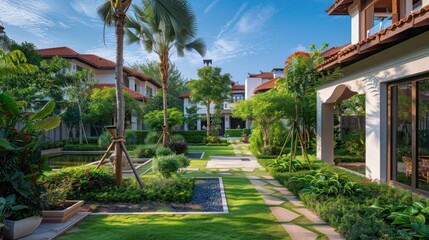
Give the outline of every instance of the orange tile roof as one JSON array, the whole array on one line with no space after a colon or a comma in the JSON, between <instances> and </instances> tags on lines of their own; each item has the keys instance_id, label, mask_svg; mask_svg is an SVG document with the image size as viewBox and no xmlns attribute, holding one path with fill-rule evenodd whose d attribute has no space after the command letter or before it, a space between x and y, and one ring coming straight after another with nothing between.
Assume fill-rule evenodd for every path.
<instances>
[{"instance_id":1,"label":"orange tile roof","mask_svg":"<svg viewBox=\"0 0 429 240\"><path fill-rule=\"evenodd\" d=\"M57 56L67 58L73 58L89 65L95 68L100 69L115 69L116 63L107 59L98 56L93 54L80 54L68 47L64 46L64 47L49 48L45 49L39 49L35 51L42 57L47 58ZM124 67L124 71L129 75L140 79L146 81L150 82L159 88L162 87L156 80L134 70L128 67Z\"/></svg>"},{"instance_id":2,"label":"orange tile roof","mask_svg":"<svg viewBox=\"0 0 429 240\"><path fill-rule=\"evenodd\" d=\"M232 88L233 91L244 91L245 89L245 85L233 85Z\"/></svg>"},{"instance_id":3,"label":"orange tile roof","mask_svg":"<svg viewBox=\"0 0 429 240\"><path fill-rule=\"evenodd\" d=\"M188 93L181 94L180 97L181 98L183 99L191 97L190 96L190 92L186 92Z\"/></svg>"},{"instance_id":4,"label":"orange tile roof","mask_svg":"<svg viewBox=\"0 0 429 240\"><path fill-rule=\"evenodd\" d=\"M256 88L255 89L253 92L255 94L256 94L268 91L269 90L274 88L276 84L276 81L281 77L277 77L277 78L271 80L264 83L260 85Z\"/></svg>"},{"instance_id":5,"label":"orange tile roof","mask_svg":"<svg viewBox=\"0 0 429 240\"><path fill-rule=\"evenodd\" d=\"M274 74L271 72L260 72L262 73L254 74L249 73L249 77L254 78L270 79L273 79L274 78Z\"/></svg>"},{"instance_id":6,"label":"orange tile roof","mask_svg":"<svg viewBox=\"0 0 429 240\"><path fill-rule=\"evenodd\" d=\"M331 69L341 65L345 65L365 58L373 54L389 47L418 35L423 32L428 31L429 23L429 5L426 5L419 10L414 12L383 30L355 44L350 44L340 50L338 53L326 58L326 59L323 63L319 65L318 70L321 71Z\"/></svg>"},{"instance_id":7,"label":"orange tile roof","mask_svg":"<svg viewBox=\"0 0 429 240\"><path fill-rule=\"evenodd\" d=\"M326 12L330 15L348 15L348 8L353 2L353 0L335 0L325 12Z\"/></svg>"},{"instance_id":8,"label":"orange tile roof","mask_svg":"<svg viewBox=\"0 0 429 240\"><path fill-rule=\"evenodd\" d=\"M123 90L129 93L131 97L132 97L137 100L141 101L145 101L147 98L142 94L136 91L130 89L130 88L123 86ZM93 87L101 90L105 88L114 88L116 87L115 84L95 84Z\"/></svg>"}]
</instances>

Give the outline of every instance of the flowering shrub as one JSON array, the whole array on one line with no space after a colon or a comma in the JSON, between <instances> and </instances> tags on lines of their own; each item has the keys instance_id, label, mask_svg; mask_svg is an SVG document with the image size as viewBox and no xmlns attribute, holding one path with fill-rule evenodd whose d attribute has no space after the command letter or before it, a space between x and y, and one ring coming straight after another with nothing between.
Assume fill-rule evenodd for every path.
<instances>
[{"instance_id":1,"label":"flowering shrub","mask_svg":"<svg viewBox=\"0 0 429 240\"><path fill-rule=\"evenodd\" d=\"M27 113L23 113L16 101L6 93L1 93L0 96L0 190L0 196L16 195L16 202L27 207L21 211L14 212L11 216L12 219L20 219L28 216L41 214L42 204L40 197L44 190L40 183L43 179L44 171L49 168L45 165L46 158L42 157L39 145L44 132L57 127L61 120L58 116L48 117L55 108L55 103L51 101L46 104L41 110L33 114Z\"/></svg>"}]
</instances>

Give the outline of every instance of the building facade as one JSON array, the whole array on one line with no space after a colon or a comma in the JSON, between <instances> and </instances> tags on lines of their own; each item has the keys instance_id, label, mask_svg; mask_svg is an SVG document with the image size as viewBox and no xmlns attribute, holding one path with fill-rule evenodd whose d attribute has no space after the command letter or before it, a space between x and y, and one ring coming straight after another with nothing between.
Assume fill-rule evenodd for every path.
<instances>
[{"instance_id":1,"label":"building facade","mask_svg":"<svg viewBox=\"0 0 429 240\"><path fill-rule=\"evenodd\" d=\"M365 123L366 177L385 181L418 191L429 191L429 164L428 160L429 151L429 47L427 43L429 38L429 0L418 1L414 0L336 0L326 11L331 15L349 15L351 20L351 43L339 48L332 49L325 55L326 59L319 67L319 71L331 70L341 66L343 75L340 79L320 86L317 92L317 156L323 160L333 164L334 150L334 104L342 101L356 94L365 94Z\"/></svg>"}]
</instances>

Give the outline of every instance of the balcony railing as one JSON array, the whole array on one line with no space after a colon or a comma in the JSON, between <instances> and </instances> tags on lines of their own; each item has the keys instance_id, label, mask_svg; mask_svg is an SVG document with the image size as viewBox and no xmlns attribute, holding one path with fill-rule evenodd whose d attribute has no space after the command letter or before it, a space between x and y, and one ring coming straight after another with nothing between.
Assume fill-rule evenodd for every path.
<instances>
[{"instance_id":1,"label":"balcony railing","mask_svg":"<svg viewBox=\"0 0 429 240\"><path fill-rule=\"evenodd\" d=\"M388 18L381 21L373 27L371 29L367 30L367 37L369 37L379 32L380 31L385 29L391 25L392 25L392 21L391 18Z\"/></svg>"}]
</instances>

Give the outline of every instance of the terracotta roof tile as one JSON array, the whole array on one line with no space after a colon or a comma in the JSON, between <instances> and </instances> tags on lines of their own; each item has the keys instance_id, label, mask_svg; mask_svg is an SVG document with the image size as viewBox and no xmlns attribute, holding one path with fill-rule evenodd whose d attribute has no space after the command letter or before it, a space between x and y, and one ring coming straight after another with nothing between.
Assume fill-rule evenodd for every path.
<instances>
[{"instance_id":1,"label":"terracotta roof tile","mask_svg":"<svg viewBox=\"0 0 429 240\"><path fill-rule=\"evenodd\" d=\"M326 12L331 15L348 15L348 6L352 4L353 2L353 0L335 0L325 12Z\"/></svg>"},{"instance_id":2,"label":"terracotta roof tile","mask_svg":"<svg viewBox=\"0 0 429 240\"><path fill-rule=\"evenodd\" d=\"M188 93L185 93L181 95L180 94L180 98L185 99L185 98L189 98L190 96L190 92L186 92Z\"/></svg>"},{"instance_id":3,"label":"terracotta roof tile","mask_svg":"<svg viewBox=\"0 0 429 240\"><path fill-rule=\"evenodd\" d=\"M260 72L262 73L254 74L249 73L249 77L254 78L270 79L273 79L274 78L274 74L271 72Z\"/></svg>"},{"instance_id":4,"label":"terracotta roof tile","mask_svg":"<svg viewBox=\"0 0 429 240\"><path fill-rule=\"evenodd\" d=\"M360 50L365 45L374 42L373 44L376 45L381 46L382 44L380 40L384 37L388 38L392 35L396 35L403 31L414 28L413 24L416 22L416 18L425 18L426 22L421 21L424 26L429 26L429 21L428 23L429 15L429 4L416 11L405 17L401 19L385 29L355 44L351 44L341 49L338 53L327 58L323 63L319 65L319 70L323 70L326 65L333 64L337 61L338 65L342 61L346 62L347 60L341 58L346 56L347 54L358 55ZM399 38L393 41L390 41L390 44L403 41ZM361 59L365 58L366 55L361 55ZM403 26L411 25L407 28L403 27ZM411 38L407 34L406 39ZM417 27L422 27L421 25Z\"/></svg>"},{"instance_id":5,"label":"terracotta roof tile","mask_svg":"<svg viewBox=\"0 0 429 240\"><path fill-rule=\"evenodd\" d=\"M277 77L277 78L271 80L260 85L256 88L255 89L253 92L255 94L261 93L269 90L274 88L276 84L276 81L281 77Z\"/></svg>"},{"instance_id":6,"label":"terracotta roof tile","mask_svg":"<svg viewBox=\"0 0 429 240\"><path fill-rule=\"evenodd\" d=\"M107 59L101 57L93 54L80 54L68 47L58 47L54 48L40 49L35 51L42 57L46 57L47 58L51 57L56 56L67 58L73 58L85 63L95 68L100 69L115 69L116 63ZM159 88L162 86L155 80L128 67L124 67L124 72L130 75L145 81L148 81Z\"/></svg>"},{"instance_id":7,"label":"terracotta roof tile","mask_svg":"<svg viewBox=\"0 0 429 240\"><path fill-rule=\"evenodd\" d=\"M245 89L245 85L233 85L232 88L233 91L244 91Z\"/></svg>"},{"instance_id":8,"label":"terracotta roof tile","mask_svg":"<svg viewBox=\"0 0 429 240\"><path fill-rule=\"evenodd\" d=\"M142 94L136 91L132 90L127 87L125 87L124 85L123 90L129 93L131 97L132 97L137 100L141 101L145 101L146 99L146 97ZM115 84L98 84L94 85L94 88L101 89L101 90L105 88L115 88Z\"/></svg>"}]
</instances>

